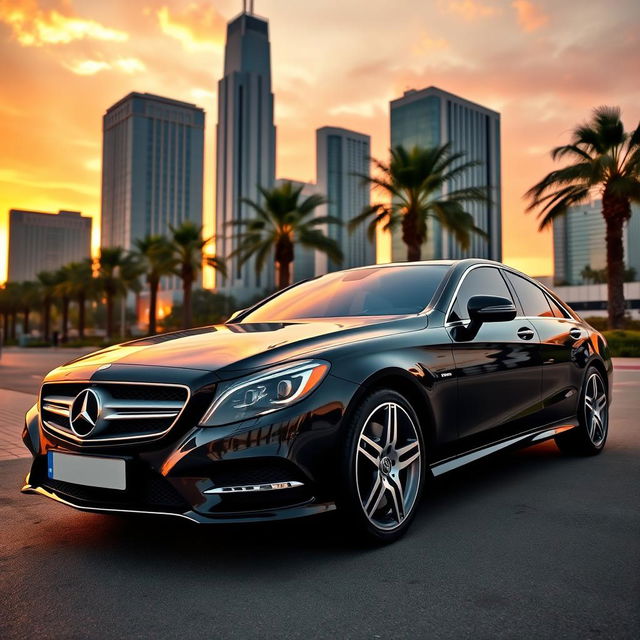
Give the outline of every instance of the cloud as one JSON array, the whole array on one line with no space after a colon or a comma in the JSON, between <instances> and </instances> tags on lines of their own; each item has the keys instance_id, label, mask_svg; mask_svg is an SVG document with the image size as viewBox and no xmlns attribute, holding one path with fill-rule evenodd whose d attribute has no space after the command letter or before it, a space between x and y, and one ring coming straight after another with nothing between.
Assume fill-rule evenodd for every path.
<instances>
[{"instance_id":1,"label":"cloud","mask_svg":"<svg viewBox=\"0 0 640 640\"><path fill-rule=\"evenodd\" d=\"M185 48L191 51L196 50L219 48L223 46L226 32L226 21L210 2L191 2L181 11L171 10L168 6L164 6L157 10L156 14L162 33L180 41Z\"/></svg>"},{"instance_id":2,"label":"cloud","mask_svg":"<svg viewBox=\"0 0 640 640\"><path fill-rule=\"evenodd\" d=\"M542 10L529 0L514 0L511 4L516 9L518 22L521 28L526 32L532 32L542 27L548 23L549 17Z\"/></svg>"},{"instance_id":3,"label":"cloud","mask_svg":"<svg viewBox=\"0 0 640 640\"><path fill-rule=\"evenodd\" d=\"M23 47L65 44L79 40L93 40L123 42L129 38L127 33L107 27L94 20L83 19L79 17L68 14L68 5L61 6L60 10L41 8L36 0L0 0L0 22L4 23L10 27L13 36Z\"/></svg>"},{"instance_id":4,"label":"cloud","mask_svg":"<svg viewBox=\"0 0 640 640\"><path fill-rule=\"evenodd\" d=\"M116 70L128 74L132 74L146 70L145 64L137 58L119 58L112 62L108 62L104 60L94 60L90 59L82 60L77 60L70 62L62 62L63 66L75 74L85 76L94 75L104 70Z\"/></svg>"},{"instance_id":5,"label":"cloud","mask_svg":"<svg viewBox=\"0 0 640 640\"><path fill-rule=\"evenodd\" d=\"M446 12L452 13L462 18L467 21L472 21L494 15L498 13L497 8L488 4L484 4L479 0L443 0L440 4Z\"/></svg>"},{"instance_id":6,"label":"cloud","mask_svg":"<svg viewBox=\"0 0 640 640\"><path fill-rule=\"evenodd\" d=\"M439 37L432 37L424 31L419 40L412 46L412 52L417 55L421 55L445 50L449 49L450 45L446 39Z\"/></svg>"}]
</instances>

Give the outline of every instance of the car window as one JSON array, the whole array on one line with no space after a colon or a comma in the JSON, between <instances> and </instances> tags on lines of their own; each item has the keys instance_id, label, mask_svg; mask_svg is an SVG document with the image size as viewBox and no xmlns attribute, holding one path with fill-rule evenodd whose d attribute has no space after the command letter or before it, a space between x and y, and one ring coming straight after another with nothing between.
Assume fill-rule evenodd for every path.
<instances>
[{"instance_id":1,"label":"car window","mask_svg":"<svg viewBox=\"0 0 640 640\"><path fill-rule=\"evenodd\" d=\"M469 299L475 295L492 295L507 298L513 302L511 294L499 270L493 267L478 267L468 272L464 278L458 292L448 319L451 322L468 319L467 304Z\"/></svg>"},{"instance_id":2,"label":"car window","mask_svg":"<svg viewBox=\"0 0 640 640\"><path fill-rule=\"evenodd\" d=\"M551 308L552 313L554 317L565 318L569 317L567 313L551 296L547 295L547 300Z\"/></svg>"},{"instance_id":3,"label":"car window","mask_svg":"<svg viewBox=\"0 0 640 640\"><path fill-rule=\"evenodd\" d=\"M506 276L513 286L520 301L525 316L532 317L551 317L554 315L551 310L547 297L541 289L529 281L522 277L507 271Z\"/></svg>"},{"instance_id":4,"label":"car window","mask_svg":"<svg viewBox=\"0 0 640 640\"><path fill-rule=\"evenodd\" d=\"M420 265L416 266L385 267L357 269L329 274L293 287L259 306L243 318L242 322L264 322L300 319L358 316L385 316L417 314L427 307L437 288L450 267L446 265Z\"/></svg>"}]
</instances>

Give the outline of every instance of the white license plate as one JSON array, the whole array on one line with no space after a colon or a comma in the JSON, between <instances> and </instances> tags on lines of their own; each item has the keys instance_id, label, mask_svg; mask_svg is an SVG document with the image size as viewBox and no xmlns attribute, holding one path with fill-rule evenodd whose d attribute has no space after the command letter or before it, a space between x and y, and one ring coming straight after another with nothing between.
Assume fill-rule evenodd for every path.
<instances>
[{"instance_id":1,"label":"white license plate","mask_svg":"<svg viewBox=\"0 0 640 640\"><path fill-rule=\"evenodd\" d=\"M126 490L126 478L125 461L121 459L96 457L92 456L72 455L50 451L47 456L48 470L48 478L86 486L122 490Z\"/></svg>"}]
</instances>

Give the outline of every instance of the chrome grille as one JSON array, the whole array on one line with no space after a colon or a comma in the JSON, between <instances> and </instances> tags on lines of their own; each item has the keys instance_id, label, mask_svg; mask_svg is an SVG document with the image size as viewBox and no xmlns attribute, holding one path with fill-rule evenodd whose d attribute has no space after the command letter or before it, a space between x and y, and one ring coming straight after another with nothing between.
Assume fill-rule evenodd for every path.
<instances>
[{"instance_id":1,"label":"chrome grille","mask_svg":"<svg viewBox=\"0 0 640 640\"><path fill-rule=\"evenodd\" d=\"M40 399L41 418L45 429L60 436L89 445L116 441L154 439L165 435L177 421L189 400L190 393L189 388L183 385L158 383L108 382L60 382L43 384ZM70 416L75 398L89 388L99 400L97 413L95 417L95 425L86 436L76 433L72 428Z\"/></svg>"}]
</instances>

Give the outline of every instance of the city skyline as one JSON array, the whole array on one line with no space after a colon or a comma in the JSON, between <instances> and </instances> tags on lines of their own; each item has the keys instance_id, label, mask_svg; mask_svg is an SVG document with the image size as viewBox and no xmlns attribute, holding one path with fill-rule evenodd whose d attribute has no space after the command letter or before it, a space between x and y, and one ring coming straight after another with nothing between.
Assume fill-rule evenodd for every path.
<instances>
[{"instance_id":1,"label":"city skyline","mask_svg":"<svg viewBox=\"0 0 640 640\"><path fill-rule=\"evenodd\" d=\"M576 123L588 118L591 107L604 103L621 105L626 126L633 126L639 115L638 89L624 80L639 63L637 40L638 6L621 2L615 15L598 6L580 5L581 17L589 17L590 31L577 30L571 18L577 3L525 2L462 2L400 3L392 12L382 3L373 2L365 16L354 3L316 2L295 13L280 4L263 0L254 9L269 18L273 48L273 76L279 144L276 174L310 182L314 175L313 135L316 128L326 125L355 129L371 135L373 156L386 158L388 143L388 103L408 89L435 85L503 113L504 261L533 273L552 273L551 233L537 234L534 215L525 216L522 193L553 166L548 153ZM2 149L0 180L0 280L4 279L7 211L11 208L48 210L79 209L99 220L100 117L106 107L131 90L146 91L196 103L215 119L215 82L222 74L222 52L226 22L241 10L240 1L209 3L151 2L144 11L124 3L58 3L12 2L14 11L0 11L0 53L7 62L0 73L4 85L13 87L0 98ZM213 212L212 126L207 133L205 212ZM335 28L336 11L345 23L358 19L361 28L344 32ZM595 40L608 43L593 51Z\"/></svg>"}]
</instances>

